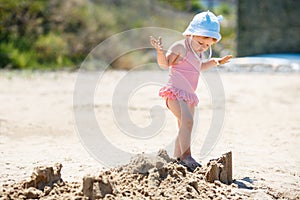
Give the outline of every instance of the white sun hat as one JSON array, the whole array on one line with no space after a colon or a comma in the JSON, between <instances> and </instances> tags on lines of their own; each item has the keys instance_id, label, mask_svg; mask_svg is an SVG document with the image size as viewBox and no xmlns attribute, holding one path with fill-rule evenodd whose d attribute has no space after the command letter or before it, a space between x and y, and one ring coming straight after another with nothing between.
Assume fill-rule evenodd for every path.
<instances>
[{"instance_id":1,"label":"white sun hat","mask_svg":"<svg viewBox=\"0 0 300 200\"><path fill-rule=\"evenodd\" d=\"M220 21L224 18L220 15L221 16L215 16L212 12L208 11L206 12L202 12L195 15L193 19L190 23L186 30L183 33L183 35L203 36L208 37L215 38L218 42L221 38L220 29Z\"/></svg>"}]
</instances>

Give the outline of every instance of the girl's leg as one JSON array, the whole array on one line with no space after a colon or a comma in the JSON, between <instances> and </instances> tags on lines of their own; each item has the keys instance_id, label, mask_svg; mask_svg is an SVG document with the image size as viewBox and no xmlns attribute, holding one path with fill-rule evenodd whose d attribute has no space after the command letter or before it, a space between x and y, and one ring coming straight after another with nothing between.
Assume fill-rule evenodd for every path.
<instances>
[{"instance_id":1,"label":"girl's leg","mask_svg":"<svg viewBox=\"0 0 300 200\"><path fill-rule=\"evenodd\" d=\"M175 145L175 149L174 154L175 157L178 157L183 160L184 158L192 156L191 155L190 145L191 141L191 134L193 126L193 121L194 107L189 105L185 102L181 100L170 100L169 98L168 102L168 106L177 119L178 121L179 130Z\"/></svg>"},{"instance_id":2,"label":"girl's leg","mask_svg":"<svg viewBox=\"0 0 300 200\"><path fill-rule=\"evenodd\" d=\"M175 141L174 156L176 158L180 158L181 154L182 154L180 148L178 136L177 136ZM178 121L178 131L180 127L180 120L176 120Z\"/></svg>"}]
</instances>

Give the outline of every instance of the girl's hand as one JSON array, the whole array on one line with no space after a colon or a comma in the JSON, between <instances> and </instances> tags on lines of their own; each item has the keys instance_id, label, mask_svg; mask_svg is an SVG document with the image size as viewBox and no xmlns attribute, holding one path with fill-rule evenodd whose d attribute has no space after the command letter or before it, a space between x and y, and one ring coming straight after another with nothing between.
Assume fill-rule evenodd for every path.
<instances>
[{"instance_id":1,"label":"girl's hand","mask_svg":"<svg viewBox=\"0 0 300 200\"><path fill-rule=\"evenodd\" d=\"M210 69L212 67L218 66L226 63L229 62L229 61L232 57L232 55L229 55L225 56L221 58L213 58L210 60L206 62L203 62L201 66L201 70L204 71Z\"/></svg>"},{"instance_id":2,"label":"girl's hand","mask_svg":"<svg viewBox=\"0 0 300 200\"><path fill-rule=\"evenodd\" d=\"M228 63L233 56L231 55L227 55L221 58L217 59L217 63L220 65L223 64Z\"/></svg>"},{"instance_id":3,"label":"girl's hand","mask_svg":"<svg viewBox=\"0 0 300 200\"><path fill-rule=\"evenodd\" d=\"M155 37L150 36L150 42L153 47L158 51L163 51L162 38L160 37L157 39L153 38Z\"/></svg>"}]
</instances>

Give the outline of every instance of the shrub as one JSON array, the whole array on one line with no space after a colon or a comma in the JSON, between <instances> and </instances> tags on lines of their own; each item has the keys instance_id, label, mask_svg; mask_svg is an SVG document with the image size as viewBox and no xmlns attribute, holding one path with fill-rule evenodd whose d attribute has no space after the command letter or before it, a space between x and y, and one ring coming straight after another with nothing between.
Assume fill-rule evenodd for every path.
<instances>
[{"instance_id":1,"label":"shrub","mask_svg":"<svg viewBox=\"0 0 300 200\"><path fill-rule=\"evenodd\" d=\"M8 68L16 68L23 69L29 66L37 66L35 55L36 54L32 51L22 51L15 47L13 43L1 43L0 46L0 53L1 51L0 58L0 64L1 68L7 67Z\"/></svg>"},{"instance_id":2,"label":"shrub","mask_svg":"<svg viewBox=\"0 0 300 200\"><path fill-rule=\"evenodd\" d=\"M60 36L53 33L50 33L46 35L41 35L35 43L34 46L34 50L37 52L36 56L39 63L51 63L61 65L63 64L64 59L63 59L67 53L67 45L64 39Z\"/></svg>"}]
</instances>

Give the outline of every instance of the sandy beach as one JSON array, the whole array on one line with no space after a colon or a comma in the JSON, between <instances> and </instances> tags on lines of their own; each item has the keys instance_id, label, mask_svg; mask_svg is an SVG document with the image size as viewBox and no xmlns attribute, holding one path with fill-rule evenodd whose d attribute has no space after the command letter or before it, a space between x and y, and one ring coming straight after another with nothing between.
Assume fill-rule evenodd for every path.
<instances>
[{"instance_id":1,"label":"sandy beach","mask_svg":"<svg viewBox=\"0 0 300 200\"><path fill-rule=\"evenodd\" d=\"M300 199L300 156L298 152L300 144L300 73L225 73L219 73L224 88L225 108L225 115L220 136L217 140L216 145L208 155L202 158L201 163L207 163L210 159L220 157L224 152L232 151L233 157L233 177L237 186L232 192L247 194L247 198L254 199ZM82 144L74 118L73 101L74 88L77 76L77 72L22 72L0 71L0 186L12 184L28 178L36 166L48 165L52 166L56 163L62 163L63 167L61 172L63 180L81 182L83 177L88 174L96 174L108 169L105 158L102 163L98 162L99 158L88 153L89 147ZM169 145L176 135L176 120L166 108L163 100L157 94L160 84L146 84L136 89L128 103L128 112L133 123L141 127L145 127L151 123L150 111L153 106L159 106L165 113L165 123L157 134L147 139L139 140L122 133L116 124L116 120L112 117L112 99L116 88L122 79L129 72L123 71L107 71L101 79L95 93L95 105L92 105L98 122L108 141L121 150L133 154L144 152L155 152ZM196 110L197 118L192 150L193 154L198 160L201 156L200 151L212 119L212 109L211 94L205 81L201 78L197 91L200 101ZM135 71L136 79L147 79L154 76L156 80L167 80L168 71ZM122 158L115 157L111 160L121 160L115 163L115 167L130 161ZM173 153L168 151L169 156Z\"/></svg>"}]
</instances>

